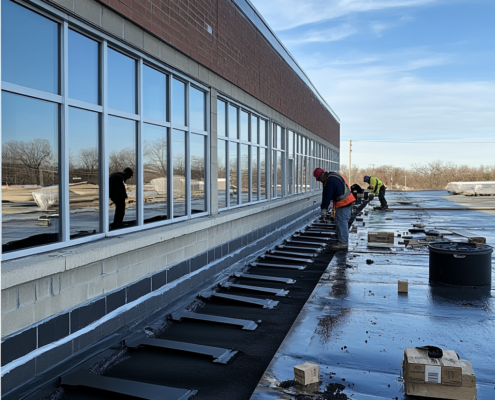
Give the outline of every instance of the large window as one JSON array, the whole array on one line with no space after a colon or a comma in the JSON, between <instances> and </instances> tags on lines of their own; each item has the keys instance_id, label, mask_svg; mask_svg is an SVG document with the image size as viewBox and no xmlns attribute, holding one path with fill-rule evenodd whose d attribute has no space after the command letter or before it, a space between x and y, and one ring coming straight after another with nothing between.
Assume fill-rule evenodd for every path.
<instances>
[{"instance_id":1,"label":"large window","mask_svg":"<svg viewBox=\"0 0 495 400\"><path fill-rule=\"evenodd\" d=\"M268 121L252 111L226 99L221 98L217 99L217 131L218 141L217 145L218 185L218 210L255 202L266 199L266 177L267 169L265 165L267 148L266 131Z\"/></svg>"},{"instance_id":2,"label":"large window","mask_svg":"<svg viewBox=\"0 0 495 400\"><path fill-rule=\"evenodd\" d=\"M112 235L167 223L175 218L189 218L208 214L208 167L209 154L207 89L184 78L123 45L83 33L78 22L69 23L46 17L11 0L2 0L2 217L3 221L2 244L4 259L36 253L41 245L47 250Z\"/></svg>"}]
</instances>

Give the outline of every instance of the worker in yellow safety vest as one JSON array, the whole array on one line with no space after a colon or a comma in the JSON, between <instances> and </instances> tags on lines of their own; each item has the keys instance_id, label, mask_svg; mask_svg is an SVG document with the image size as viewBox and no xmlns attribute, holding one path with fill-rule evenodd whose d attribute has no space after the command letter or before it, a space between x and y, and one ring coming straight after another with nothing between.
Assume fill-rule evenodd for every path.
<instances>
[{"instance_id":1,"label":"worker in yellow safety vest","mask_svg":"<svg viewBox=\"0 0 495 400\"><path fill-rule=\"evenodd\" d=\"M380 179L374 176L364 176L364 182L368 183L369 184L368 188L370 191L370 195L374 194L378 195L379 199L382 209L387 209L388 207L387 200L386 202L385 195L386 188L385 186ZM371 200L372 198L374 196L371 196Z\"/></svg>"}]
</instances>

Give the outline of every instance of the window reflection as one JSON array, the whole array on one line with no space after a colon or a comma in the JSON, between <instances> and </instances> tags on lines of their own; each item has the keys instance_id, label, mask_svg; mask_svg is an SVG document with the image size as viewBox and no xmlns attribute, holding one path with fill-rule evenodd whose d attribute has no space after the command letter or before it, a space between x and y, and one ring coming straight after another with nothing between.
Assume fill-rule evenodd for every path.
<instances>
[{"instance_id":1,"label":"window reflection","mask_svg":"<svg viewBox=\"0 0 495 400\"><path fill-rule=\"evenodd\" d=\"M144 181L143 190L144 212L144 222L149 223L168 219L168 200L167 196L168 192L167 168L167 128L149 124L143 124L142 138L143 142L143 177Z\"/></svg>"},{"instance_id":2,"label":"window reflection","mask_svg":"<svg viewBox=\"0 0 495 400\"><path fill-rule=\"evenodd\" d=\"M252 147L251 158L251 172L252 182L251 195L252 201L257 201L259 200L258 191L258 152L259 148L254 146Z\"/></svg>"},{"instance_id":3,"label":"window reflection","mask_svg":"<svg viewBox=\"0 0 495 400\"><path fill-rule=\"evenodd\" d=\"M9 0L2 0L1 20L2 54L2 81L4 81L42 91L59 94L59 28L58 24Z\"/></svg>"},{"instance_id":4,"label":"window reflection","mask_svg":"<svg viewBox=\"0 0 495 400\"><path fill-rule=\"evenodd\" d=\"M205 173L206 145L205 147L206 136L195 134L191 134L191 142L190 146L191 158L191 183L190 187L191 191L191 214L202 212L206 211L205 180L206 175Z\"/></svg>"},{"instance_id":5,"label":"window reflection","mask_svg":"<svg viewBox=\"0 0 495 400\"><path fill-rule=\"evenodd\" d=\"M59 175L58 152L59 113L57 104L9 93L3 91L2 96L2 251L6 252L60 241L59 228Z\"/></svg>"},{"instance_id":6,"label":"window reflection","mask_svg":"<svg viewBox=\"0 0 495 400\"><path fill-rule=\"evenodd\" d=\"M190 122L191 128L202 131L206 131L205 106L205 93L191 86L189 95L190 101Z\"/></svg>"},{"instance_id":7,"label":"window reflection","mask_svg":"<svg viewBox=\"0 0 495 400\"><path fill-rule=\"evenodd\" d=\"M231 142L229 148L229 170L230 168L229 180L230 188L229 186L230 205L235 205L239 204L238 191L238 150L237 143Z\"/></svg>"},{"instance_id":8,"label":"window reflection","mask_svg":"<svg viewBox=\"0 0 495 400\"><path fill-rule=\"evenodd\" d=\"M164 121L167 120L167 107L168 79L166 75L146 65L143 65L143 113L145 117Z\"/></svg>"},{"instance_id":9,"label":"window reflection","mask_svg":"<svg viewBox=\"0 0 495 400\"><path fill-rule=\"evenodd\" d=\"M227 141L222 140L218 140L218 147L217 151L218 161L218 177L217 181L218 189L218 207L219 209L227 207L227 176L226 151Z\"/></svg>"},{"instance_id":10,"label":"window reflection","mask_svg":"<svg viewBox=\"0 0 495 400\"><path fill-rule=\"evenodd\" d=\"M267 198L266 183L266 158L267 150L264 148L260 148L260 199L262 200Z\"/></svg>"},{"instance_id":11,"label":"window reflection","mask_svg":"<svg viewBox=\"0 0 495 400\"><path fill-rule=\"evenodd\" d=\"M277 153L276 174L277 183L276 188L276 196L279 197L282 195L282 169L283 153L279 151Z\"/></svg>"},{"instance_id":12,"label":"window reflection","mask_svg":"<svg viewBox=\"0 0 495 400\"><path fill-rule=\"evenodd\" d=\"M69 29L69 49L68 53L69 67L68 76L69 74L69 97L75 99L95 104L99 104L99 46L97 42Z\"/></svg>"},{"instance_id":13,"label":"window reflection","mask_svg":"<svg viewBox=\"0 0 495 400\"><path fill-rule=\"evenodd\" d=\"M277 163L277 151L273 150L272 152L271 167L271 193L270 191L271 198L275 198L276 197L277 177L276 171Z\"/></svg>"},{"instance_id":14,"label":"window reflection","mask_svg":"<svg viewBox=\"0 0 495 400\"><path fill-rule=\"evenodd\" d=\"M99 167L99 117L97 113L70 107L69 112L69 192L70 216L70 230L71 238L74 238L100 232L100 200Z\"/></svg>"},{"instance_id":15,"label":"window reflection","mask_svg":"<svg viewBox=\"0 0 495 400\"><path fill-rule=\"evenodd\" d=\"M244 141L249 141L249 120L248 115L246 112L241 110L240 115L240 139Z\"/></svg>"},{"instance_id":16,"label":"window reflection","mask_svg":"<svg viewBox=\"0 0 495 400\"><path fill-rule=\"evenodd\" d=\"M173 178L173 215L175 218L187 215L186 204L186 152L185 133L186 132L174 129L172 136L172 156Z\"/></svg>"},{"instance_id":17,"label":"window reflection","mask_svg":"<svg viewBox=\"0 0 495 400\"><path fill-rule=\"evenodd\" d=\"M136 113L136 61L110 48L108 50L108 105L110 108L132 113Z\"/></svg>"},{"instance_id":18,"label":"window reflection","mask_svg":"<svg viewBox=\"0 0 495 400\"><path fill-rule=\"evenodd\" d=\"M172 94L172 122L174 125L185 126L187 125L186 119L185 96L186 84L176 79L173 79Z\"/></svg>"},{"instance_id":19,"label":"window reflection","mask_svg":"<svg viewBox=\"0 0 495 400\"><path fill-rule=\"evenodd\" d=\"M266 146L267 141L266 138L266 121L261 119L260 118L259 131L260 145L262 146Z\"/></svg>"},{"instance_id":20,"label":"window reflection","mask_svg":"<svg viewBox=\"0 0 495 400\"><path fill-rule=\"evenodd\" d=\"M220 136L227 136L226 127L226 103L222 101L218 100L217 101L217 135Z\"/></svg>"},{"instance_id":21,"label":"window reflection","mask_svg":"<svg viewBox=\"0 0 495 400\"><path fill-rule=\"evenodd\" d=\"M229 131L228 136L232 139L237 139L238 137L238 128L237 123L238 117L237 115L238 109L230 105L229 106Z\"/></svg>"},{"instance_id":22,"label":"window reflection","mask_svg":"<svg viewBox=\"0 0 495 400\"><path fill-rule=\"evenodd\" d=\"M249 194L250 190L249 185L249 147L251 146L245 145L241 145L241 176L241 203L245 203L249 202Z\"/></svg>"},{"instance_id":23,"label":"window reflection","mask_svg":"<svg viewBox=\"0 0 495 400\"><path fill-rule=\"evenodd\" d=\"M256 116L252 115L251 116L251 138L250 138L252 143L257 144L259 143L258 132L258 119Z\"/></svg>"},{"instance_id":24,"label":"window reflection","mask_svg":"<svg viewBox=\"0 0 495 400\"><path fill-rule=\"evenodd\" d=\"M109 116L108 118L107 143L109 158L109 194L110 200L109 217L110 229L113 230L135 225L136 221L136 127L135 121Z\"/></svg>"}]
</instances>

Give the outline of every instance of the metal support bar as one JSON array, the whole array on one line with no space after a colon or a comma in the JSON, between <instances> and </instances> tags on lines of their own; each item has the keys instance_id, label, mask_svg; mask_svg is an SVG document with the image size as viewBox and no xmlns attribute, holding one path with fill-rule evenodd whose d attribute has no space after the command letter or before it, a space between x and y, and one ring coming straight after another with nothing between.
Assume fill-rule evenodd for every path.
<instances>
[{"instance_id":1,"label":"metal support bar","mask_svg":"<svg viewBox=\"0 0 495 400\"><path fill-rule=\"evenodd\" d=\"M256 291L261 292L273 294L277 296L284 297L290 292L287 290L271 288L260 287L247 285L237 284L229 282L225 282L219 285L222 286L220 287L229 289L230 288L236 288L240 289Z\"/></svg>"},{"instance_id":2,"label":"metal support bar","mask_svg":"<svg viewBox=\"0 0 495 400\"><path fill-rule=\"evenodd\" d=\"M317 235L332 236L336 236L336 231L334 230L318 230L313 229L309 230L305 230L299 233L304 234Z\"/></svg>"},{"instance_id":3,"label":"metal support bar","mask_svg":"<svg viewBox=\"0 0 495 400\"><path fill-rule=\"evenodd\" d=\"M328 243L312 242L308 241L296 240L291 239L287 239L286 238L285 243L295 244L316 245L321 247L319 248L325 247L329 244Z\"/></svg>"},{"instance_id":4,"label":"metal support bar","mask_svg":"<svg viewBox=\"0 0 495 400\"><path fill-rule=\"evenodd\" d=\"M251 267L262 267L275 268L288 269L303 270L307 267L305 266L283 265L275 264L260 262L256 262L248 264Z\"/></svg>"},{"instance_id":5,"label":"metal support bar","mask_svg":"<svg viewBox=\"0 0 495 400\"><path fill-rule=\"evenodd\" d=\"M243 330L255 330L258 326L261 321L257 321L257 323L253 321L234 318L224 317L205 314L192 313L182 309L171 314L171 319L177 321L184 319L189 319L201 321L221 323L225 324L241 326Z\"/></svg>"},{"instance_id":6,"label":"metal support bar","mask_svg":"<svg viewBox=\"0 0 495 400\"><path fill-rule=\"evenodd\" d=\"M296 283L296 280L288 278L275 277L259 275L243 273L238 272L233 275L234 276L238 278L249 279L267 281L278 282L288 284L292 284Z\"/></svg>"},{"instance_id":7,"label":"metal support bar","mask_svg":"<svg viewBox=\"0 0 495 400\"><path fill-rule=\"evenodd\" d=\"M125 342L126 347L135 348L145 346L180 351L210 356L214 358L213 362L222 364L226 364L237 352L229 349L201 345L182 342L169 340L165 340L150 338L143 334L142 336L135 338L131 338L131 340Z\"/></svg>"},{"instance_id":8,"label":"metal support bar","mask_svg":"<svg viewBox=\"0 0 495 400\"><path fill-rule=\"evenodd\" d=\"M279 249L296 250L300 250L304 251L304 250L308 251L312 251L316 253L320 253L324 250L320 247L304 247L300 246L284 245L277 245L276 248Z\"/></svg>"},{"instance_id":9,"label":"metal support bar","mask_svg":"<svg viewBox=\"0 0 495 400\"><path fill-rule=\"evenodd\" d=\"M266 254L259 257L262 259L272 259L288 261L295 262L309 263L313 263L313 260L309 259L296 258L290 257L277 256L269 254Z\"/></svg>"},{"instance_id":10,"label":"metal support bar","mask_svg":"<svg viewBox=\"0 0 495 400\"><path fill-rule=\"evenodd\" d=\"M325 241L335 240L335 237L326 237L321 235L306 233L298 233L300 234L295 234L291 236L294 238L307 238L313 240L313 239L317 239Z\"/></svg>"},{"instance_id":11,"label":"metal support bar","mask_svg":"<svg viewBox=\"0 0 495 400\"><path fill-rule=\"evenodd\" d=\"M212 291L210 292L205 292L201 294L201 297L206 298L214 297L219 298L251 304L262 306L264 308L272 309L277 306L279 302L274 300L266 299L260 299L249 297L239 296L221 293Z\"/></svg>"},{"instance_id":12,"label":"metal support bar","mask_svg":"<svg viewBox=\"0 0 495 400\"><path fill-rule=\"evenodd\" d=\"M158 385L101 376L93 374L86 370L79 370L75 372L61 377L61 385L65 386L80 387L86 387L133 397L150 400L186 400L198 392L195 390L181 389Z\"/></svg>"},{"instance_id":13,"label":"metal support bar","mask_svg":"<svg viewBox=\"0 0 495 400\"><path fill-rule=\"evenodd\" d=\"M269 254L276 255L284 256L309 257L313 258L317 256L319 254L315 253L311 254L312 253L301 253L284 250L275 249L274 251L273 249L268 251Z\"/></svg>"}]
</instances>

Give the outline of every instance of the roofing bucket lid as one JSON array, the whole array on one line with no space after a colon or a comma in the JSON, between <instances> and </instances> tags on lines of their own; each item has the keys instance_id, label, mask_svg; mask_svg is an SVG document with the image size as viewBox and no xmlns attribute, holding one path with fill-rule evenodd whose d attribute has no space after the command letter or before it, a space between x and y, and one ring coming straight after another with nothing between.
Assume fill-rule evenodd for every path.
<instances>
[{"instance_id":1,"label":"roofing bucket lid","mask_svg":"<svg viewBox=\"0 0 495 400\"><path fill-rule=\"evenodd\" d=\"M481 255L490 254L493 252L493 248L488 245L483 245L478 247L475 243L468 243L451 242L447 243L433 243L429 245L429 250L438 253L448 254L469 255Z\"/></svg>"}]
</instances>

